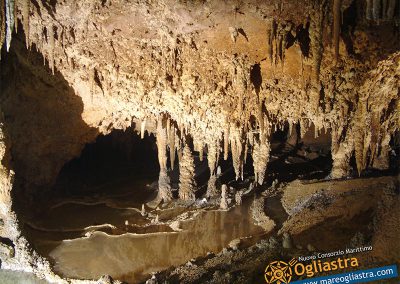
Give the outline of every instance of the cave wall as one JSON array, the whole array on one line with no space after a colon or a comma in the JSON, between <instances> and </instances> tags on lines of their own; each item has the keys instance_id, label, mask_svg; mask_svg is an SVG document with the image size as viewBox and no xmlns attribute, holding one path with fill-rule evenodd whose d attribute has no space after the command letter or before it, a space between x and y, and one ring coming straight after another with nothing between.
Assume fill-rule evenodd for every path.
<instances>
[{"instance_id":1,"label":"cave wall","mask_svg":"<svg viewBox=\"0 0 400 284\"><path fill-rule=\"evenodd\" d=\"M21 184L46 185L53 183L60 169L65 162L80 154L85 143L92 141L97 135L98 131L94 128L87 125L82 119L83 106L82 99L75 95L74 91L68 84L60 73L52 75L50 69L43 64L43 57L34 50L27 50L24 45L23 40L15 39L8 53L4 53L3 62L1 66L1 95L0 99L5 122L11 142L10 149L12 168L16 173L16 178Z\"/></svg>"}]
</instances>

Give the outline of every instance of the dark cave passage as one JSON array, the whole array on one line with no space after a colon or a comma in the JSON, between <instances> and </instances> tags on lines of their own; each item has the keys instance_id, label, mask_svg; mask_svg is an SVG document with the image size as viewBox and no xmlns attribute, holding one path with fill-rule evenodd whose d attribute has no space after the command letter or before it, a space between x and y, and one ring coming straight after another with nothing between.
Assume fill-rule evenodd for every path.
<instances>
[{"instance_id":1,"label":"dark cave passage","mask_svg":"<svg viewBox=\"0 0 400 284\"><path fill-rule=\"evenodd\" d=\"M58 193L75 194L89 194L98 191L99 187L108 187L112 192L113 188L108 186L119 182L130 181L143 181L150 182L157 179L159 170L159 166L157 158L157 146L153 135L146 135L143 139L131 128L124 130L113 130L110 134L98 136L95 142L86 145L82 151L80 156L72 160L65 164L58 175L54 188Z\"/></svg>"}]
</instances>

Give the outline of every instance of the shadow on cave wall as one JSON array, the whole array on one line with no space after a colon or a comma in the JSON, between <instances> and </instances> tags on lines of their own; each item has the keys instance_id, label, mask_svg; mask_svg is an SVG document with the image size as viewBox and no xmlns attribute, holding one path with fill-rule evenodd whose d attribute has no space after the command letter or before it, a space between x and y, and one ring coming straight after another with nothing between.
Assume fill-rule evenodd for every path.
<instances>
[{"instance_id":1,"label":"shadow on cave wall","mask_svg":"<svg viewBox=\"0 0 400 284\"><path fill-rule=\"evenodd\" d=\"M25 48L24 34L21 32L13 38L9 54L3 48L0 64L0 100L1 108L4 113L6 127L11 141L11 165L15 172L14 195L23 195L22 200L32 201L32 194L28 193L34 189L42 189L48 187L54 180L63 164L74 157L78 156L86 143L94 140L98 134L97 130L89 126L82 120L83 104L82 100L68 84L59 71L52 75L47 63L44 65L43 56L37 52L34 45L30 51Z\"/></svg>"},{"instance_id":2,"label":"shadow on cave wall","mask_svg":"<svg viewBox=\"0 0 400 284\"><path fill-rule=\"evenodd\" d=\"M141 183L143 182L150 183L158 179L159 168L155 135L145 135L143 139L135 132L133 126L124 130L113 129L108 135L99 135L94 143L86 144L82 152L79 157L75 158L64 165L57 178L53 191L64 195L77 195L98 194L101 192L115 192L126 187L135 188L135 182Z\"/></svg>"}]
</instances>

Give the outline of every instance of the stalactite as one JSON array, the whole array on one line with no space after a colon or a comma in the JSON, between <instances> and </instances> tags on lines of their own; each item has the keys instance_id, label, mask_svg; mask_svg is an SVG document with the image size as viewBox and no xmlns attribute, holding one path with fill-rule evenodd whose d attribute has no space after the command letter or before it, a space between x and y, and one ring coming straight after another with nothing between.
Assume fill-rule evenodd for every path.
<instances>
[{"instance_id":1,"label":"stalactite","mask_svg":"<svg viewBox=\"0 0 400 284\"><path fill-rule=\"evenodd\" d=\"M382 0L382 17L385 21L387 16L386 10L387 12L388 0Z\"/></svg>"},{"instance_id":2,"label":"stalactite","mask_svg":"<svg viewBox=\"0 0 400 284\"><path fill-rule=\"evenodd\" d=\"M342 0L334 0L333 8L334 22L334 30L333 35L334 37L333 42L334 40L335 57L335 61L337 64L339 57L339 38L340 34L341 16L341 5Z\"/></svg>"},{"instance_id":3,"label":"stalactite","mask_svg":"<svg viewBox=\"0 0 400 284\"><path fill-rule=\"evenodd\" d=\"M141 139L144 139L146 127L146 118L144 118L141 122Z\"/></svg>"},{"instance_id":4,"label":"stalactite","mask_svg":"<svg viewBox=\"0 0 400 284\"><path fill-rule=\"evenodd\" d=\"M5 4L4 0L1 0L0 3L0 52L6 37L6 23Z\"/></svg>"},{"instance_id":5,"label":"stalactite","mask_svg":"<svg viewBox=\"0 0 400 284\"><path fill-rule=\"evenodd\" d=\"M168 141L170 140L170 136L171 132L170 134L171 130L170 132L171 126L171 122L169 117L168 117L166 122L166 126L167 140Z\"/></svg>"},{"instance_id":6,"label":"stalactite","mask_svg":"<svg viewBox=\"0 0 400 284\"><path fill-rule=\"evenodd\" d=\"M380 18L381 2L383 0L373 0L372 10L372 14L374 21L379 22Z\"/></svg>"},{"instance_id":7,"label":"stalactite","mask_svg":"<svg viewBox=\"0 0 400 284\"><path fill-rule=\"evenodd\" d=\"M204 155L204 145L202 141L196 141L198 142L194 142L194 150L199 152L199 160L202 161L203 161Z\"/></svg>"},{"instance_id":8,"label":"stalactite","mask_svg":"<svg viewBox=\"0 0 400 284\"><path fill-rule=\"evenodd\" d=\"M229 151L229 138L230 134L229 131L230 131L229 127L229 123L228 123L225 128L224 133L224 160L226 160L228 159Z\"/></svg>"},{"instance_id":9,"label":"stalactite","mask_svg":"<svg viewBox=\"0 0 400 284\"><path fill-rule=\"evenodd\" d=\"M317 126L315 124L314 127L314 138L318 138L319 134L319 130Z\"/></svg>"},{"instance_id":10,"label":"stalactite","mask_svg":"<svg viewBox=\"0 0 400 284\"><path fill-rule=\"evenodd\" d=\"M30 48L31 44L30 39L30 18L29 20L30 14L30 0L23 0L22 9L22 15L23 27L25 35L26 45L27 48Z\"/></svg>"},{"instance_id":11,"label":"stalactite","mask_svg":"<svg viewBox=\"0 0 400 284\"><path fill-rule=\"evenodd\" d=\"M18 0L14 0L13 3L14 1L14 8L13 10L14 14L13 19L14 17L14 27L16 34L18 31L18 19L17 15L18 7Z\"/></svg>"},{"instance_id":12,"label":"stalactite","mask_svg":"<svg viewBox=\"0 0 400 284\"><path fill-rule=\"evenodd\" d=\"M249 147L248 142L247 140L244 144L244 156L243 154L244 164L248 163L247 162L247 159ZM243 180L243 175L242 178Z\"/></svg>"},{"instance_id":13,"label":"stalactite","mask_svg":"<svg viewBox=\"0 0 400 284\"><path fill-rule=\"evenodd\" d=\"M91 98L92 103L93 101L93 100L95 89L94 91L95 83L95 69L93 68L88 71L89 79L88 77L89 83L90 92Z\"/></svg>"},{"instance_id":14,"label":"stalactite","mask_svg":"<svg viewBox=\"0 0 400 284\"><path fill-rule=\"evenodd\" d=\"M392 20L395 14L396 0L388 0L388 3L386 11L386 19L391 20Z\"/></svg>"},{"instance_id":15,"label":"stalactite","mask_svg":"<svg viewBox=\"0 0 400 284\"><path fill-rule=\"evenodd\" d=\"M51 70L53 75L54 75L54 68L55 70L54 61L54 51L55 45L54 30L53 25L51 25L47 28L48 38L48 47L49 59L48 57L49 62L49 66Z\"/></svg>"},{"instance_id":16,"label":"stalactite","mask_svg":"<svg viewBox=\"0 0 400 284\"><path fill-rule=\"evenodd\" d=\"M176 130L174 125L173 124L170 128L169 142L170 158L171 169L173 170L174 168L176 152L176 147L175 143L176 135Z\"/></svg>"},{"instance_id":17,"label":"stalactite","mask_svg":"<svg viewBox=\"0 0 400 284\"><path fill-rule=\"evenodd\" d=\"M183 200L195 200L195 196L196 184L194 177L195 172L194 161L191 151L188 145L185 145L183 152L182 160L180 163L180 174L179 181L180 179L179 192L179 198Z\"/></svg>"},{"instance_id":18,"label":"stalactite","mask_svg":"<svg viewBox=\"0 0 400 284\"><path fill-rule=\"evenodd\" d=\"M307 121L306 123L305 119L300 119L299 124L300 122L300 138L304 138L305 135L308 130Z\"/></svg>"},{"instance_id":19,"label":"stalactite","mask_svg":"<svg viewBox=\"0 0 400 284\"><path fill-rule=\"evenodd\" d=\"M323 28L324 12L326 8L326 0L313 0L313 10L314 12L311 18L310 28L309 32L311 41L311 48L313 56L313 73L314 81L317 82L319 81L320 71L323 53Z\"/></svg>"},{"instance_id":20,"label":"stalactite","mask_svg":"<svg viewBox=\"0 0 400 284\"><path fill-rule=\"evenodd\" d=\"M272 65L273 61L273 57L272 44L273 44L272 39L272 27L268 27L267 25L267 56L269 60L271 65Z\"/></svg>"},{"instance_id":21,"label":"stalactite","mask_svg":"<svg viewBox=\"0 0 400 284\"><path fill-rule=\"evenodd\" d=\"M7 26L6 31L6 47L8 52L11 44L12 35L14 27L14 22L15 24L14 17L14 0L6 0L6 22ZM5 0L1 0L3 1Z\"/></svg>"}]
</instances>

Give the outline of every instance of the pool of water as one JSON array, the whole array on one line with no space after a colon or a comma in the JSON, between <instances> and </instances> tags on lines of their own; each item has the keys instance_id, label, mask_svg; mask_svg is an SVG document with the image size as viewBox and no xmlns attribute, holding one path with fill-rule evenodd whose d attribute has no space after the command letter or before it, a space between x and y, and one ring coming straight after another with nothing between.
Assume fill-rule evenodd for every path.
<instances>
[{"instance_id":1,"label":"pool of water","mask_svg":"<svg viewBox=\"0 0 400 284\"><path fill-rule=\"evenodd\" d=\"M116 235L112 235L97 231L89 237L79 238L57 242L46 242L42 240L42 245L47 247L48 255L53 262L56 272L65 277L84 279L97 279L103 275L108 274L115 278L132 283L144 280L149 277L149 273L162 270L172 266L183 264L194 258L206 255L209 251L216 253L228 246L230 240L252 236L256 239L266 233L263 229L253 224L249 212L251 199L241 205L228 211L210 210L202 210L193 219L180 222L182 231L174 232L161 232L146 234L136 234L128 233ZM123 211L116 211L123 214Z\"/></svg>"},{"instance_id":2,"label":"pool of water","mask_svg":"<svg viewBox=\"0 0 400 284\"><path fill-rule=\"evenodd\" d=\"M48 284L48 282L44 280L42 280L36 277L32 274L28 273L15 271L0 269L0 283L5 284Z\"/></svg>"}]
</instances>

